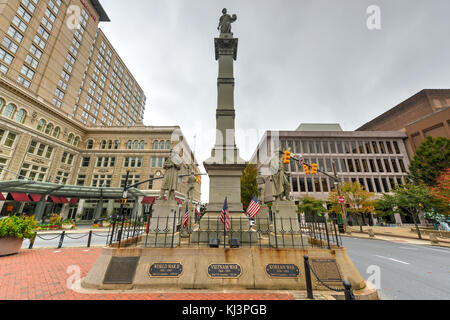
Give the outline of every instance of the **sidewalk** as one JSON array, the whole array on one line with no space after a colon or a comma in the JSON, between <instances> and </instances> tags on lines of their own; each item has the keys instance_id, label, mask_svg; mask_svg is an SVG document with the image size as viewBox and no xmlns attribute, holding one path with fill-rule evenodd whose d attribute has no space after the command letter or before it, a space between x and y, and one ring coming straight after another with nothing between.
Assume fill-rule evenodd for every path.
<instances>
[{"instance_id":1,"label":"sidewalk","mask_svg":"<svg viewBox=\"0 0 450 320\"><path fill-rule=\"evenodd\" d=\"M207 290L168 292L144 292L136 290L126 293L121 292L95 291L85 290L76 286L78 276L85 277L100 254L101 248L82 249L41 249L23 250L17 255L6 257L0 257L0 300L306 300L305 292L289 291L238 291L216 292ZM334 300L331 295L314 292L316 300Z\"/></svg>"},{"instance_id":2,"label":"sidewalk","mask_svg":"<svg viewBox=\"0 0 450 320\"><path fill-rule=\"evenodd\" d=\"M363 226L363 233L360 233L360 226L354 226L349 228L353 231L351 235L341 234L341 236L346 237L355 237L369 239L368 231L369 227L373 229L375 235L375 239L384 240L393 242L406 243L421 245L427 245L431 246L429 235L422 235L422 240L418 238L417 233L411 231L411 227L380 227L376 226L372 227ZM450 248L450 239L444 238L438 238L439 242L438 246Z\"/></svg>"}]
</instances>

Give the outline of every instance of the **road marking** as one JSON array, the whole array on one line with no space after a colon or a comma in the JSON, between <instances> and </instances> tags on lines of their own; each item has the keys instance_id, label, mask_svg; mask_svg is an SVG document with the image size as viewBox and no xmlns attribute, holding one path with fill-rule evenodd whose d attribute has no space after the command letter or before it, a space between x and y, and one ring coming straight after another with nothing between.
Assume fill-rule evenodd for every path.
<instances>
[{"instance_id":1,"label":"road marking","mask_svg":"<svg viewBox=\"0 0 450 320\"><path fill-rule=\"evenodd\" d=\"M376 255L375 256L377 257L390 260L396 262L404 264L409 265L409 263L405 262L395 259L382 256Z\"/></svg>"},{"instance_id":2,"label":"road marking","mask_svg":"<svg viewBox=\"0 0 450 320\"><path fill-rule=\"evenodd\" d=\"M418 250L415 248L401 247L400 248L399 246L400 249L413 250Z\"/></svg>"}]
</instances>

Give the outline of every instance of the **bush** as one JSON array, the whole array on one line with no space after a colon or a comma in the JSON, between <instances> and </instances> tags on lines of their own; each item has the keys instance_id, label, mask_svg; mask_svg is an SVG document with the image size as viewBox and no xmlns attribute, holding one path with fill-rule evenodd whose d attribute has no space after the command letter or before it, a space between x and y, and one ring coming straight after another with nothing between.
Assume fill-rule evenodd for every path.
<instances>
[{"instance_id":1,"label":"bush","mask_svg":"<svg viewBox=\"0 0 450 320\"><path fill-rule=\"evenodd\" d=\"M49 220L52 225L61 225L62 217L58 214L53 214L51 215Z\"/></svg>"},{"instance_id":2,"label":"bush","mask_svg":"<svg viewBox=\"0 0 450 320\"><path fill-rule=\"evenodd\" d=\"M37 224L33 217L29 217L23 216L21 217L13 216L0 220L0 238L5 237L13 237L21 239L32 239L34 236L34 229L36 228Z\"/></svg>"}]
</instances>

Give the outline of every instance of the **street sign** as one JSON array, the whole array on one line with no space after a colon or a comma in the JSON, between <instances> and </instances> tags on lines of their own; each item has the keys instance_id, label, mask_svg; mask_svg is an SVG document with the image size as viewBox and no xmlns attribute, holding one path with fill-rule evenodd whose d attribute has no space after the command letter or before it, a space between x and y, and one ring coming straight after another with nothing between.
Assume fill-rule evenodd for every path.
<instances>
[{"instance_id":1,"label":"street sign","mask_svg":"<svg viewBox=\"0 0 450 320\"><path fill-rule=\"evenodd\" d=\"M341 204L345 204L346 202L346 201L345 197L342 196L338 198L338 202Z\"/></svg>"}]
</instances>

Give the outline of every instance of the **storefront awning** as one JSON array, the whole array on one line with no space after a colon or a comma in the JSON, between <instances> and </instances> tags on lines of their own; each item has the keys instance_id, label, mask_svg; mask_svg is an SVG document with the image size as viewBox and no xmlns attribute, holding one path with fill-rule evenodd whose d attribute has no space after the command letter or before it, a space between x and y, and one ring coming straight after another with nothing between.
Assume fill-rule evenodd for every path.
<instances>
[{"instance_id":1,"label":"storefront awning","mask_svg":"<svg viewBox=\"0 0 450 320\"><path fill-rule=\"evenodd\" d=\"M156 198L154 197L144 197L141 203L144 204L154 204L156 202Z\"/></svg>"},{"instance_id":2,"label":"storefront awning","mask_svg":"<svg viewBox=\"0 0 450 320\"><path fill-rule=\"evenodd\" d=\"M71 202L66 198L62 197L58 198L60 199L61 203L65 204L69 204Z\"/></svg>"},{"instance_id":3,"label":"storefront awning","mask_svg":"<svg viewBox=\"0 0 450 320\"><path fill-rule=\"evenodd\" d=\"M72 198L69 202L69 204L74 205L74 204L78 204L79 203L79 199L77 198Z\"/></svg>"},{"instance_id":4,"label":"storefront awning","mask_svg":"<svg viewBox=\"0 0 450 320\"><path fill-rule=\"evenodd\" d=\"M181 205L183 202L183 201L177 198L175 199L177 203Z\"/></svg>"},{"instance_id":5,"label":"storefront awning","mask_svg":"<svg viewBox=\"0 0 450 320\"><path fill-rule=\"evenodd\" d=\"M27 194L19 193L10 193L10 195L14 201L21 202L31 202Z\"/></svg>"},{"instance_id":6,"label":"storefront awning","mask_svg":"<svg viewBox=\"0 0 450 320\"><path fill-rule=\"evenodd\" d=\"M61 198L54 196L50 196L51 201L56 204L60 204L62 203Z\"/></svg>"},{"instance_id":7,"label":"storefront awning","mask_svg":"<svg viewBox=\"0 0 450 320\"><path fill-rule=\"evenodd\" d=\"M5 201L6 200L2 193L0 193L0 201Z\"/></svg>"},{"instance_id":8,"label":"storefront awning","mask_svg":"<svg viewBox=\"0 0 450 320\"><path fill-rule=\"evenodd\" d=\"M29 196L32 200L34 202L40 202L42 199L42 195L38 194L30 194Z\"/></svg>"}]
</instances>

